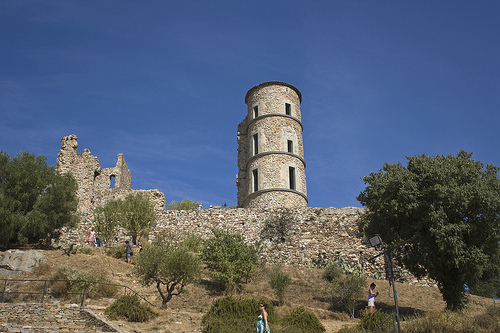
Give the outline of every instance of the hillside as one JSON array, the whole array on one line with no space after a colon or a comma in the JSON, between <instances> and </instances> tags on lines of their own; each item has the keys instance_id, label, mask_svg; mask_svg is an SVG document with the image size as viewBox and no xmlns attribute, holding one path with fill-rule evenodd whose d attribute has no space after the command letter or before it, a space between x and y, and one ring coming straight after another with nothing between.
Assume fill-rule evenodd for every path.
<instances>
[{"instance_id":1,"label":"hillside","mask_svg":"<svg viewBox=\"0 0 500 333\"><path fill-rule=\"evenodd\" d=\"M222 295L213 290L208 279L203 279L198 285L189 285L185 292L168 303L168 309L164 310L158 309L161 302L154 286L148 287L143 287L131 273L133 266L121 260L104 255L102 248L92 248L89 254L78 253L70 256L62 255L61 250L39 250L48 258L48 264L30 274L25 274L17 277L39 279L48 278L54 271L61 267L65 267L97 273L105 272L108 278L114 283L127 286L140 294L153 304L159 306L153 310L160 315L155 319L147 323L112 322L117 326L124 328L132 332L161 332L170 333L193 332L201 332L200 326L202 317L209 308L212 300ZM331 296L328 290L328 286L322 278L322 270L309 268L285 267L284 269L292 278L292 284L287 290L287 305L278 309L284 313L293 307L302 306L314 312L329 332L337 332L343 325L353 325L357 322L349 319L348 315L337 308L332 308ZM401 316L441 310L446 306L437 288L413 286L397 283L397 289ZM256 280L244 286L241 297L267 297L272 302L276 300L272 291L268 284L268 267L267 266ZM375 281L380 294L377 300L377 307L391 312L394 304L392 289L386 280ZM471 301L463 314L472 316L483 312L487 306L492 306L494 301L471 295ZM105 308L112 300L98 300L88 299L84 305L99 313L103 313Z\"/></svg>"}]
</instances>

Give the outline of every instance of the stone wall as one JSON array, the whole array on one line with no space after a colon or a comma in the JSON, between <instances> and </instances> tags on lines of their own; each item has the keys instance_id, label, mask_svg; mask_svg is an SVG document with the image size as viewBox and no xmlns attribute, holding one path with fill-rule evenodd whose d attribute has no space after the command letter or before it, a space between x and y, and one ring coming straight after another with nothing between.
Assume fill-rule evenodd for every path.
<instances>
[{"instance_id":1,"label":"stone wall","mask_svg":"<svg viewBox=\"0 0 500 333\"><path fill-rule=\"evenodd\" d=\"M18 303L0 303L0 331L5 332L44 332L55 333L78 332L121 332L121 330L111 325L101 316L88 309L81 308L75 304L40 304Z\"/></svg>"},{"instance_id":2,"label":"stone wall","mask_svg":"<svg viewBox=\"0 0 500 333\"><path fill-rule=\"evenodd\" d=\"M277 263L307 267L313 267L326 262L340 259L353 267L360 266L368 275L381 277L385 276L387 266L382 255L371 261L379 252L370 247L365 235L358 229L357 221L365 209L347 207L349 208L296 208L290 209L295 222L290 231L289 240L281 244L261 239L261 232L269 218L281 210L269 210L242 208L220 208L184 211L166 211L158 212L157 225L150 232L149 240L154 240L160 232L166 230L176 239L181 239L185 234L192 233L197 234L204 238L212 237L211 228L221 229L233 233L242 234L248 243L262 242L263 248L263 259L272 264ZM419 285L429 285L429 281L420 281L416 279L404 269L395 268L396 280Z\"/></svg>"}]
</instances>

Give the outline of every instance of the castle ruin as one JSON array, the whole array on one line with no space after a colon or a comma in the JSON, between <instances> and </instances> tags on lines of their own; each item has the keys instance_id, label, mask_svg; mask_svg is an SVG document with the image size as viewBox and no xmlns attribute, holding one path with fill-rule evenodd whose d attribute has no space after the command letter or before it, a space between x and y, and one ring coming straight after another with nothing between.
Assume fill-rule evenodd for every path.
<instances>
[{"instance_id":1,"label":"castle ruin","mask_svg":"<svg viewBox=\"0 0 500 333\"><path fill-rule=\"evenodd\" d=\"M84 228L88 232L90 226L93 222L93 214L95 207L103 205L110 200L117 199L123 199L131 194L140 193L144 193L148 195L156 210L160 211L165 209L165 199L164 194L157 190L131 190L131 181L132 177L124 158L123 154L118 154L116 166L111 168L102 168L97 157L93 156L89 149L85 149L81 155L77 153L78 145L77 136L73 134L61 138L61 148L58 153L56 169L59 173L70 173L75 179L78 185L77 196L79 200L78 207L78 211L82 218L80 228Z\"/></svg>"}]
</instances>

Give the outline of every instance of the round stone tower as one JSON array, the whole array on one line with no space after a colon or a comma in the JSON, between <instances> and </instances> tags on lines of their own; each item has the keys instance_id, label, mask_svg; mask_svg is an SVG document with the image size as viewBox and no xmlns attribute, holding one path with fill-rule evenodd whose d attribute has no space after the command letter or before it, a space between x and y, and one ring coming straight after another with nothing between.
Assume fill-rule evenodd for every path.
<instances>
[{"instance_id":1,"label":"round stone tower","mask_svg":"<svg viewBox=\"0 0 500 333\"><path fill-rule=\"evenodd\" d=\"M299 90L288 83L272 81L262 83L250 89L246 95L245 100L247 107L247 117L238 125L238 165L239 171L237 176L238 198L238 207L253 208L303 207L307 206L305 167L303 148L301 114L300 110L301 94Z\"/></svg>"}]
</instances>

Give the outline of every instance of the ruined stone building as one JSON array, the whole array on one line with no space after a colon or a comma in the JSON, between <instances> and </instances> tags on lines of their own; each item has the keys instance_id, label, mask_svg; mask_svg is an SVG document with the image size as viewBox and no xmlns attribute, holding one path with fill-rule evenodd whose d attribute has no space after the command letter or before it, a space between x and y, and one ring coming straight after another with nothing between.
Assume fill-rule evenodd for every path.
<instances>
[{"instance_id":1,"label":"ruined stone building","mask_svg":"<svg viewBox=\"0 0 500 333\"><path fill-rule=\"evenodd\" d=\"M131 190L131 173L127 166L123 154L118 154L116 166L111 168L102 168L98 159L86 148L82 154L77 153L78 144L76 135L70 135L61 138L61 148L59 151L56 166L56 170L61 173L65 173L69 172L77 181L78 187L77 193L79 201L78 210L82 217L83 223L91 223L93 220L93 212L95 207L103 205L108 201L114 199L123 199L130 194L137 193L145 193L149 195L157 210L164 210L165 206L165 199L163 194L157 190Z\"/></svg>"},{"instance_id":2,"label":"ruined stone building","mask_svg":"<svg viewBox=\"0 0 500 333\"><path fill-rule=\"evenodd\" d=\"M306 186L304 153L303 148L300 104L302 96L299 90L290 84L282 82L271 81L262 83L250 89L246 95L247 113L246 117L238 126L238 163L237 186L238 207L251 208L306 207L308 202Z\"/></svg>"}]
</instances>

